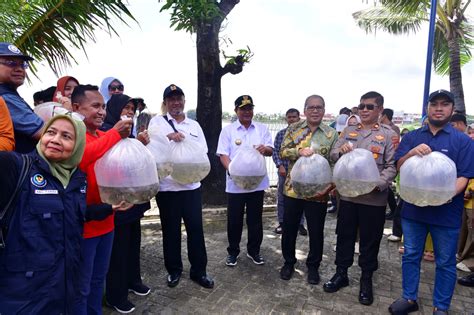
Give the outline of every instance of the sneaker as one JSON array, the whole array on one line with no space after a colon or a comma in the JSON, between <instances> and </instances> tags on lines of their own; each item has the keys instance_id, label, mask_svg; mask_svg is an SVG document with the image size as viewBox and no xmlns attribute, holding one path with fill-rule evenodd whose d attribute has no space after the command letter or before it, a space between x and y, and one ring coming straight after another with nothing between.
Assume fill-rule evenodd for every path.
<instances>
[{"instance_id":1,"label":"sneaker","mask_svg":"<svg viewBox=\"0 0 474 315\"><path fill-rule=\"evenodd\" d=\"M461 271L467 272L471 272L471 270L462 262L458 262L460 263L456 264L456 268Z\"/></svg>"},{"instance_id":2,"label":"sneaker","mask_svg":"<svg viewBox=\"0 0 474 315\"><path fill-rule=\"evenodd\" d=\"M387 240L393 242L397 242L401 241L401 237L397 236L393 234L391 234L392 235L388 236Z\"/></svg>"},{"instance_id":3,"label":"sneaker","mask_svg":"<svg viewBox=\"0 0 474 315\"><path fill-rule=\"evenodd\" d=\"M107 305L113 308L118 312L123 314L127 314L133 312L135 309L135 305L129 301L127 300L117 304L112 304L108 302L106 302Z\"/></svg>"},{"instance_id":4,"label":"sneaker","mask_svg":"<svg viewBox=\"0 0 474 315\"><path fill-rule=\"evenodd\" d=\"M141 283L140 283L129 288L129 292L133 292L135 294L139 296L144 296L148 295L151 291L151 289L145 285Z\"/></svg>"},{"instance_id":5,"label":"sneaker","mask_svg":"<svg viewBox=\"0 0 474 315\"><path fill-rule=\"evenodd\" d=\"M282 229L283 231L281 224L280 224L274 229L274 233L278 234L282 234Z\"/></svg>"},{"instance_id":6,"label":"sneaker","mask_svg":"<svg viewBox=\"0 0 474 315\"><path fill-rule=\"evenodd\" d=\"M300 226L299 224L299 229L298 227L299 233L300 235L305 236L308 234L307 230L302 223Z\"/></svg>"},{"instance_id":7,"label":"sneaker","mask_svg":"<svg viewBox=\"0 0 474 315\"><path fill-rule=\"evenodd\" d=\"M336 206L329 206L331 207L327 208L327 213L335 213L337 209Z\"/></svg>"},{"instance_id":8,"label":"sneaker","mask_svg":"<svg viewBox=\"0 0 474 315\"><path fill-rule=\"evenodd\" d=\"M247 252L247 257L252 260L254 264L261 265L262 265L266 262L264 260L260 255L260 254L251 255L248 253Z\"/></svg>"},{"instance_id":9,"label":"sneaker","mask_svg":"<svg viewBox=\"0 0 474 315\"><path fill-rule=\"evenodd\" d=\"M359 242L355 242L354 249L354 253L358 255L360 254L360 247Z\"/></svg>"},{"instance_id":10,"label":"sneaker","mask_svg":"<svg viewBox=\"0 0 474 315\"><path fill-rule=\"evenodd\" d=\"M227 266L231 266L232 267L237 265L237 261L238 255L228 255L226 259L226 264Z\"/></svg>"}]
</instances>

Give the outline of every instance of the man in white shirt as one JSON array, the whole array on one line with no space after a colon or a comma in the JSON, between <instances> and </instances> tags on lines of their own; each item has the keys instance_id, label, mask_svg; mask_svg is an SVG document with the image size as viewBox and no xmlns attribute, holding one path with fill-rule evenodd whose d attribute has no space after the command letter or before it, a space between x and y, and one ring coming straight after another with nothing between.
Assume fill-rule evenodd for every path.
<instances>
[{"instance_id":1,"label":"man in white shirt","mask_svg":"<svg viewBox=\"0 0 474 315\"><path fill-rule=\"evenodd\" d=\"M226 261L226 265L232 267L236 265L238 256L240 252L239 245L242 233L244 212L248 213L246 220L248 230L247 257L252 260L255 264L260 265L264 264L264 260L260 254L260 248L263 237L262 215L264 190L269 187L269 180L267 174L257 188L250 190L245 190L237 186L227 172L226 185L226 191L228 195L227 220L227 228L229 245L227 249L228 255ZM227 171L232 158L233 159L241 146L250 145L254 147L264 156L271 156L273 151L273 144L271 135L267 127L263 124L252 121L254 104L252 98L248 95L242 95L235 100L235 110L238 120L222 129L219 139L217 152L224 167Z\"/></svg>"},{"instance_id":2,"label":"man in white shirt","mask_svg":"<svg viewBox=\"0 0 474 315\"><path fill-rule=\"evenodd\" d=\"M169 176L160 180L160 190L156 197L156 201L159 208L163 234L163 247L165 266L169 274L167 280L168 287L175 287L179 282L183 267L181 256L181 220L183 219L186 228L188 255L191 266L190 271L190 278L204 288L213 288L214 282L206 273L207 260L202 221L202 207L200 182L182 185ZM149 126L157 125L162 133L166 135L169 141L179 142L188 137L195 139L207 148L206 140L199 123L186 117L184 111L185 97L181 88L173 84L166 88L163 94L163 107L166 111L166 115L157 115L150 122Z\"/></svg>"}]
</instances>

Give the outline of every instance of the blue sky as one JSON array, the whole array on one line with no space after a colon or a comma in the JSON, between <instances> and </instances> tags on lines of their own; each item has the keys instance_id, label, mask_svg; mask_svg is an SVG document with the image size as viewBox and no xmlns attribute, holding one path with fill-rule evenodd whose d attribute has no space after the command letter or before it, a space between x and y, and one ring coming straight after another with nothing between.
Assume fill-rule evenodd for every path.
<instances>
[{"instance_id":1,"label":"blue sky","mask_svg":"<svg viewBox=\"0 0 474 315\"><path fill-rule=\"evenodd\" d=\"M243 94L250 94L253 98L258 112L284 112L290 107L302 108L305 98L312 94L322 95L326 101L327 112L337 113L340 107L357 105L361 94L374 89L385 96L387 107L408 112L421 112L427 41L427 25L417 34L394 36L383 33L367 34L356 26L351 14L372 5L362 1L350 0L328 1L300 0L242 0L229 15L221 36L232 40L233 46L221 46L230 55L237 49L249 45L255 55L241 74L223 76L222 84L223 110L232 112L234 99ZM88 44L86 48L88 60L82 51L76 51L75 55L80 63L68 69L63 75L73 75L82 83L99 84L104 77L115 76L124 82L126 95L144 97L151 110L158 113L164 88L172 82L178 85L185 91L188 109L196 107L197 82L196 59L194 37L184 32L177 32L169 29L169 13L159 13L161 4L154 0L131 0L129 8L140 23L131 22L129 27L121 25L117 27L120 37L110 36L104 32L97 33L97 42ZM33 93L56 83L57 78L46 66L40 65L40 81L33 79L32 84L20 88L20 93L31 104ZM474 67L472 62L462 70L467 112L474 115L474 107L470 105L474 98ZM449 87L448 78L432 75L431 90ZM473 11L471 3L470 16Z\"/></svg>"}]
</instances>

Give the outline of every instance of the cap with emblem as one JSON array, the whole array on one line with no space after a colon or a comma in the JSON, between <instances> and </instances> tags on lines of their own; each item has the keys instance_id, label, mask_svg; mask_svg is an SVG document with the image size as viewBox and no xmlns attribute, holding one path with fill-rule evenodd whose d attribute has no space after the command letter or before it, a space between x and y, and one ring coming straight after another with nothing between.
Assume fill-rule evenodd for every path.
<instances>
[{"instance_id":1,"label":"cap with emblem","mask_svg":"<svg viewBox=\"0 0 474 315\"><path fill-rule=\"evenodd\" d=\"M163 95L163 99L165 99L173 95L183 95L184 97L184 93L182 89L174 84L171 84L164 90Z\"/></svg>"},{"instance_id":2,"label":"cap with emblem","mask_svg":"<svg viewBox=\"0 0 474 315\"><path fill-rule=\"evenodd\" d=\"M242 107L250 105L251 106L255 106L251 97L252 96L246 95L241 95L243 96L239 96L235 101L235 108L242 108Z\"/></svg>"},{"instance_id":3,"label":"cap with emblem","mask_svg":"<svg viewBox=\"0 0 474 315\"><path fill-rule=\"evenodd\" d=\"M443 96L447 98L450 102L454 103L454 95L450 92L446 90L442 89L435 91L430 94L428 99L430 102L436 98L440 96Z\"/></svg>"},{"instance_id":4,"label":"cap with emblem","mask_svg":"<svg viewBox=\"0 0 474 315\"><path fill-rule=\"evenodd\" d=\"M10 43L4 42L0 42L0 57L17 57L27 61L29 61L33 60L33 58L29 56L25 55L14 45Z\"/></svg>"}]
</instances>

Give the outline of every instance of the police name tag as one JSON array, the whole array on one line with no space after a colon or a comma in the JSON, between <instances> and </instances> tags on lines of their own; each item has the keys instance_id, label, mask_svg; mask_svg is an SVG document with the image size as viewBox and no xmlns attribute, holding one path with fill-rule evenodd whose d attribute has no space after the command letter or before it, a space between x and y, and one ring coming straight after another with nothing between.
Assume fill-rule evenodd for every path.
<instances>
[{"instance_id":1,"label":"police name tag","mask_svg":"<svg viewBox=\"0 0 474 315\"><path fill-rule=\"evenodd\" d=\"M35 190L35 194L42 195L47 195L58 194L58 190Z\"/></svg>"}]
</instances>

